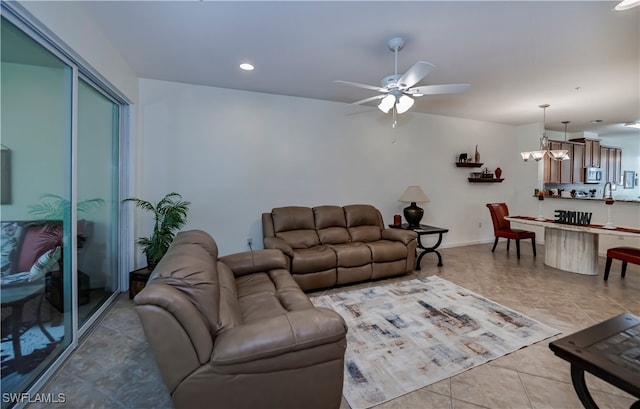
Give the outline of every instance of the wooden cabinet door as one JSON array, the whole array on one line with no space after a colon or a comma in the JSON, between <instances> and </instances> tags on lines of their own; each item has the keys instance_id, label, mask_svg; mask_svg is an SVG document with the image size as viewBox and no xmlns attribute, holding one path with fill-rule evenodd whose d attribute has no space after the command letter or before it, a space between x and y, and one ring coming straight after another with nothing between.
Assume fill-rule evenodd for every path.
<instances>
[{"instance_id":1,"label":"wooden cabinet door","mask_svg":"<svg viewBox=\"0 0 640 409\"><path fill-rule=\"evenodd\" d=\"M622 149L609 147L608 162L608 171L609 181L616 184L621 183L621 161Z\"/></svg>"},{"instance_id":2,"label":"wooden cabinet door","mask_svg":"<svg viewBox=\"0 0 640 409\"><path fill-rule=\"evenodd\" d=\"M593 167L593 158L594 154L592 141L588 140L585 140L584 155L584 167ZM598 157L600 154L600 150L598 150L597 153Z\"/></svg>"},{"instance_id":3,"label":"wooden cabinet door","mask_svg":"<svg viewBox=\"0 0 640 409\"><path fill-rule=\"evenodd\" d=\"M602 174L602 183L606 183L609 179L608 176L609 170L608 166L609 154L609 148L605 147L600 147L600 153L601 151L600 160L600 167Z\"/></svg>"},{"instance_id":4,"label":"wooden cabinet door","mask_svg":"<svg viewBox=\"0 0 640 409\"><path fill-rule=\"evenodd\" d=\"M554 160L547 154L544 159L545 161L545 175L547 175L546 167L549 169L548 174L549 176L547 182L552 183L561 183L561 165L559 161ZM560 142L553 141L549 141L549 150L557 150L562 148Z\"/></svg>"},{"instance_id":5,"label":"wooden cabinet door","mask_svg":"<svg viewBox=\"0 0 640 409\"><path fill-rule=\"evenodd\" d=\"M560 183L572 183L572 159L567 160L559 161L560 171ZM567 150L570 157L573 157L573 149L572 144L566 142L560 144L560 149Z\"/></svg>"},{"instance_id":6,"label":"wooden cabinet door","mask_svg":"<svg viewBox=\"0 0 640 409\"><path fill-rule=\"evenodd\" d=\"M591 140L590 139L592 156L591 161L591 167L601 167L601 163L600 146L600 141L595 140Z\"/></svg>"},{"instance_id":7,"label":"wooden cabinet door","mask_svg":"<svg viewBox=\"0 0 640 409\"><path fill-rule=\"evenodd\" d=\"M584 167L585 145L580 143L573 144L572 167L572 183L584 183Z\"/></svg>"}]
</instances>

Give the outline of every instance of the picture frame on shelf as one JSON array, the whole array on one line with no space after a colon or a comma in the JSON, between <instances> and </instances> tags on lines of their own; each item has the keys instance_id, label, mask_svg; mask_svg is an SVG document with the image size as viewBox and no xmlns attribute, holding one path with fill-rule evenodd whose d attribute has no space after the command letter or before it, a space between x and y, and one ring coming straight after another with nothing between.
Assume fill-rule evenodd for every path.
<instances>
[{"instance_id":1,"label":"picture frame on shelf","mask_svg":"<svg viewBox=\"0 0 640 409\"><path fill-rule=\"evenodd\" d=\"M635 186L635 172L633 171L624 171L623 175L623 188L626 189L633 189Z\"/></svg>"}]
</instances>

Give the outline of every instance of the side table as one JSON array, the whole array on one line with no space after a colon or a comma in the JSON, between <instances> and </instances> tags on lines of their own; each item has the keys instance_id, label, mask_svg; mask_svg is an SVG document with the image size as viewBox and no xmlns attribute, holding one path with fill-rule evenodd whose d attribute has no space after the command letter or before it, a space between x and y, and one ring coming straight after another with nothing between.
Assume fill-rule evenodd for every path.
<instances>
[{"instance_id":1,"label":"side table","mask_svg":"<svg viewBox=\"0 0 640 409\"><path fill-rule=\"evenodd\" d=\"M438 267L443 266L442 257L440 253L436 250L440 245L443 238L443 234L448 232L449 230L444 228L433 226L420 224L418 227L409 226L406 222L400 225L389 225L390 228L395 228L415 231L418 235L418 243L417 241L418 248L422 250L417 259L416 264L416 270L420 270L422 258L427 254L434 253L438 256ZM425 247L422 243L422 236L427 235L431 235L434 234L438 234L437 242L432 247Z\"/></svg>"},{"instance_id":2,"label":"side table","mask_svg":"<svg viewBox=\"0 0 640 409\"><path fill-rule=\"evenodd\" d=\"M586 409L598 409L597 405L588 391L584 376L585 371L629 393L640 399L640 367L637 357L637 352L640 348L640 318L629 313L624 313L617 316L550 343L549 348L559 357L569 362L573 386L581 402ZM631 405L632 409L640 409L640 400Z\"/></svg>"},{"instance_id":3,"label":"side table","mask_svg":"<svg viewBox=\"0 0 640 409\"><path fill-rule=\"evenodd\" d=\"M130 299L133 299L145 286L149 278L151 271L146 267L144 267L133 271L129 273L129 293Z\"/></svg>"}]
</instances>

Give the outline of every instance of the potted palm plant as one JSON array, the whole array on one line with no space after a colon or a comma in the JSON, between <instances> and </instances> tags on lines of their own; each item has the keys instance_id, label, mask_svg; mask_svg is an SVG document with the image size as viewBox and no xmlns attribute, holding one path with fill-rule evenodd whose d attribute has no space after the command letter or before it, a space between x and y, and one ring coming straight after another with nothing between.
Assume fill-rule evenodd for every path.
<instances>
[{"instance_id":1,"label":"potted palm plant","mask_svg":"<svg viewBox=\"0 0 640 409\"><path fill-rule=\"evenodd\" d=\"M181 200L182 196L177 193L173 192L168 194L157 203L155 205L148 201L137 198L130 198L123 200L134 202L137 207L154 214L155 222L152 234L148 237L141 237L136 240L136 244L140 245L147 260L149 270L153 270L157 264L167 251L174 238L176 232L185 225L187 217L187 213L190 202Z\"/></svg>"}]
</instances>

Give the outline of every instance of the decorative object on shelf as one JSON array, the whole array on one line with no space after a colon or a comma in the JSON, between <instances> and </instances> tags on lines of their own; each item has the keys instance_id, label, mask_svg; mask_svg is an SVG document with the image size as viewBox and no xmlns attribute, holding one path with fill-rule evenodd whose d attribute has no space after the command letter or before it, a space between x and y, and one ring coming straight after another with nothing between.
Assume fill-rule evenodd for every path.
<instances>
[{"instance_id":1,"label":"decorative object on shelf","mask_svg":"<svg viewBox=\"0 0 640 409\"><path fill-rule=\"evenodd\" d=\"M480 154L478 150L478 145L476 145L475 148L474 159L475 157L475 162L478 163L480 162Z\"/></svg>"},{"instance_id":2,"label":"decorative object on shelf","mask_svg":"<svg viewBox=\"0 0 640 409\"><path fill-rule=\"evenodd\" d=\"M635 185L635 172L633 171L624 171L623 175L623 188L626 189L633 189Z\"/></svg>"},{"instance_id":3,"label":"decorative object on shelf","mask_svg":"<svg viewBox=\"0 0 640 409\"><path fill-rule=\"evenodd\" d=\"M401 216L397 214L395 215L394 216L394 226L400 226L402 224L401 220Z\"/></svg>"},{"instance_id":4,"label":"decorative object on shelf","mask_svg":"<svg viewBox=\"0 0 640 409\"><path fill-rule=\"evenodd\" d=\"M485 167L484 172L483 170L482 177L484 178L493 179L494 177L493 173L490 172L488 168Z\"/></svg>"},{"instance_id":5,"label":"decorative object on shelf","mask_svg":"<svg viewBox=\"0 0 640 409\"><path fill-rule=\"evenodd\" d=\"M417 206L416 203L425 203L430 201L427 195L420 187L421 186L408 186L407 188L398 201L410 203L410 206L404 208L404 215L406 220L410 227L418 227L422 218L424 213L423 209Z\"/></svg>"},{"instance_id":6,"label":"decorative object on shelf","mask_svg":"<svg viewBox=\"0 0 640 409\"><path fill-rule=\"evenodd\" d=\"M591 220L592 212L585 212L562 210L555 210L554 213L555 218L555 222L564 224L577 225L589 225Z\"/></svg>"},{"instance_id":7,"label":"decorative object on shelf","mask_svg":"<svg viewBox=\"0 0 640 409\"><path fill-rule=\"evenodd\" d=\"M566 160L570 159L570 157L567 150L550 150L548 140L546 133L546 109L551 105L547 104L543 104L538 107L543 108L543 134L540 140L540 146L539 150L535 151L521 152L522 160L526 162L532 159L537 162L539 161L546 155L555 160Z\"/></svg>"},{"instance_id":8,"label":"decorative object on shelf","mask_svg":"<svg viewBox=\"0 0 640 409\"><path fill-rule=\"evenodd\" d=\"M501 178L502 172L501 168L499 167L497 167L494 172L496 178L499 179Z\"/></svg>"},{"instance_id":9,"label":"decorative object on shelf","mask_svg":"<svg viewBox=\"0 0 640 409\"><path fill-rule=\"evenodd\" d=\"M463 163L467 162L468 157L467 153L461 153L458 158L458 163Z\"/></svg>"},{"instance_id":10,"label":"decorative object on shelf","mask_svg":"<svg viewBox=\"0 0 640 409\"><path fill-rule=\"evenodd\" d=\"M543 215L542 212L542 203L544 200L544 193L543 191L539 191L538 196L538 216L534 219L540 221L544 221L546 220Z\"/></svg>"},{"instance_id":11,"label":"decorative object on shelf","mask_svg":"<svg viewBox=\"0 0 640 409\"><path fill-rule=\"evenodd\" d=\"M173 240L176 232L185 225L187 217L187 213L190 202L181 200L182 196L177 193L173 192L168 194L155 205L145 200L137 198L128 198L124 200L134 202L135 206L149 212L154 214L155 222L152 234L148 237L141 237L136 240L136 244L140 245L147 260L147 267L151 272L166 252Z\"/></svg>"},{"instance_id":12,"label":"decorative object on shelf","mask_svg":"<svg viewBox=\"0 0 640 409\"><path fill-rule=\"evenodd\" d=\"M612 223L611 212L611 207L614 203L614 200L612 196L612 186L611 182L607 182L603 189L603 197L604 201L607 206L607 221L603 228L608 229L614 229L617 227ZM606 196L607 186L609 187L609 194Z\"/></svg>"}]
</instances>

